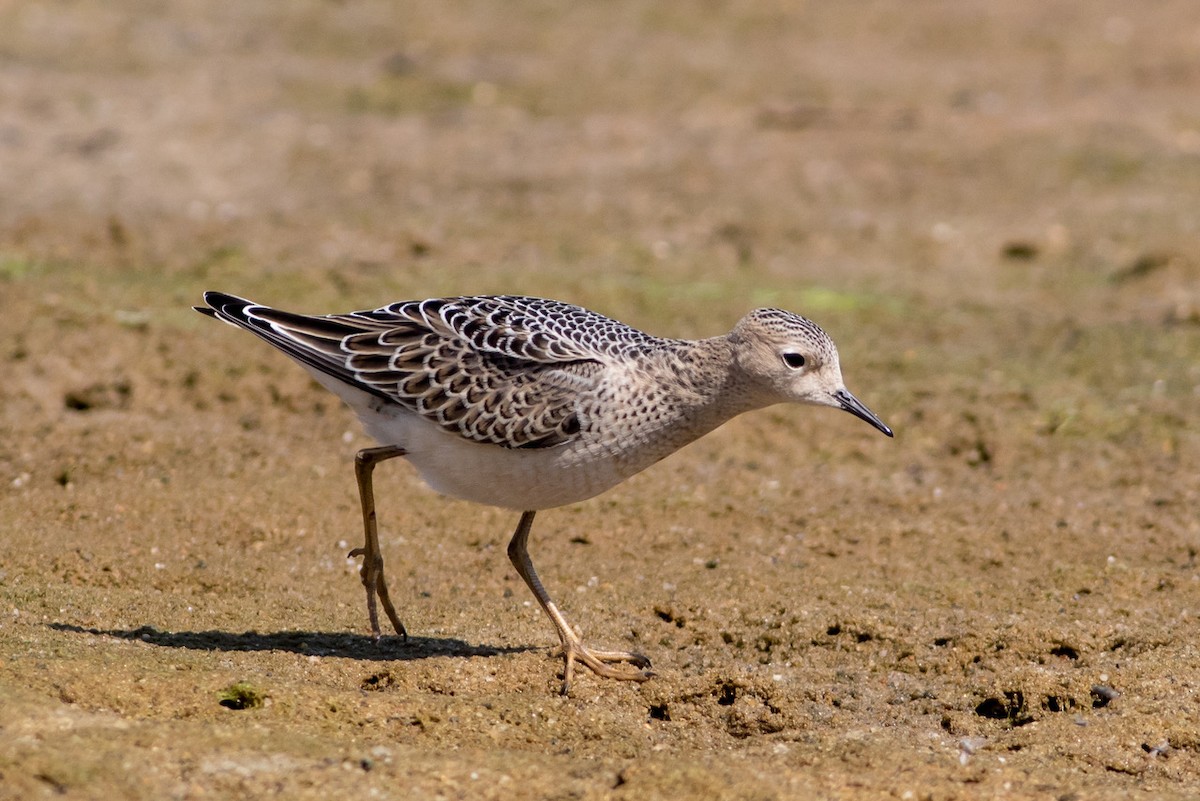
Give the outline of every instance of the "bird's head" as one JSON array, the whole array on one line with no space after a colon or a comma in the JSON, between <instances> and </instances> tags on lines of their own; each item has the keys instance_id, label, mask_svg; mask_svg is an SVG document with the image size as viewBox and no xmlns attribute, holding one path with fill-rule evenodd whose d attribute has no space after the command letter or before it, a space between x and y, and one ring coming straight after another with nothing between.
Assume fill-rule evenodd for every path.
<instances>
[{"instance_id":1,"label":"bird's head","mask_svg":"<svg viewBox=\"0 0 1200 801\"><path fill-rule=\"evenodd\" d=\"M746 377L773 402L791 402L839 408L864 420L888 436L893 436L892 430L846 389L841 373L837 350L833 342L824 331L808 319L787 311L765 308L752 311L742 318L730 335L737 364Z\"/></svg>"}]
</instances>

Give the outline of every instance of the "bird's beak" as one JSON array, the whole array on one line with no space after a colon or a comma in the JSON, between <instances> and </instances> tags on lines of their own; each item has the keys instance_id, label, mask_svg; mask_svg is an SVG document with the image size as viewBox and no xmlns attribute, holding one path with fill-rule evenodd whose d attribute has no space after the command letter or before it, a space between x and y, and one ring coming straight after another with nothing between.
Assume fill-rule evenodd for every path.
<instances>
[{"instance_id":1,"label":"bird's beak","mask_svg":"<svg viewBox=\"0 0 1200 801\"><path fill-rule=\"evenodd\" d=\"M832 393L839 407L865 421L889 437L893 437L893 431L862 403L847 390L842 389Z\"/></svg>"}]
</instances>

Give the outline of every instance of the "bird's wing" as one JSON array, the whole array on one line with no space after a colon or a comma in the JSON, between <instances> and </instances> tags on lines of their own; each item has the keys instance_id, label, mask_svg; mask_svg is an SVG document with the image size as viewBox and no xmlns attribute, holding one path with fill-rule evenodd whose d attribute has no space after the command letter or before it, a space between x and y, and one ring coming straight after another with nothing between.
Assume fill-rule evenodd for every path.
<instances>
[{"instance_id":1,"label":"bird's wing","mask_svg":"<svg viewBox=\"0 0 1200 801\"><path fill-rule=\"evenodd\" d=\"M544 448L571 442L581 433L576 399L597 381L606 357L620 349L649 345L652 339L641 332L579 307L554 301L508 296L484 296L401 302L373 310L322 316L309 316L280 311L223 293L209 292L204 295L208 305L197 310L247 329L301 363L346 384L403 407L468 440L511 448Z\"/></svg>"}]
</instances>

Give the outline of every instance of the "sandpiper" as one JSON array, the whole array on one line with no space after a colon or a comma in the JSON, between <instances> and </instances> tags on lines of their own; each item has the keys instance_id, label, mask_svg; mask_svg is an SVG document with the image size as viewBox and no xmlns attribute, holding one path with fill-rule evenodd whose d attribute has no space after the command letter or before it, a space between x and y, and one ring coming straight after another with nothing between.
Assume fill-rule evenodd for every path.
<instances>
[{"instance_id":1,"label":"sandpiper","mask_svg":"<svg viewBox=\"0 0 1200 801\"><path fill-rule=\"evenodd\" d=\"M556 628L564 661L562 692L568 693L577 660L602 677L640 682L653 676L648 659L641 654L588 648L546 592L528 554L527 543L535 512L594 497L742 413L783 402L829 406L850 412L890 437L893 431L844 387L835 344L815 323L795 314L770 307L751 311L727 334L697 341L655 337L594 312L560 301L520 296L469 296L397 302L377 309L319 316L284 312L224 293L207 292L196 310L252 332L301 364L319 383L346 401L379 446L358 451L355 462L366 541L349 555L363 557L361 571L373 636L380 637L376 596L398 635L408 637L387 592L379 546L372 478L376 463L403 455L433 489L453 497L522 512L507 550L510 560Z\"/></svg>"}]
</instances>

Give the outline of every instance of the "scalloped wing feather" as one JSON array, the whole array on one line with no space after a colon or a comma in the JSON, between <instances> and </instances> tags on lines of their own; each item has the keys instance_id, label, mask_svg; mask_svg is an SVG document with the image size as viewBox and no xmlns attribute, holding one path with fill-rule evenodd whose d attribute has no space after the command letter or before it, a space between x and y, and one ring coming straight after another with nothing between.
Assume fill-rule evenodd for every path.
<instances>
[{"instance_id":1,"label":"scalloped wing feather","mask_svg":"<svg viewBox=\"0 0 1200 801\"><path fill-rule=\"evenodd\" d=\"M279 311L225 296L211 303L221 317L251 330L298 361L350 385L405 408L468 440L511 448L545 448L567 443L579 436L581 424L576 405L580 394L593 386L615 348L643 348L655 339L603 316L560 302L502 296L437 299L396 303L379 309L337 315L309 316Z\"/></svg>"}]
</instances>

